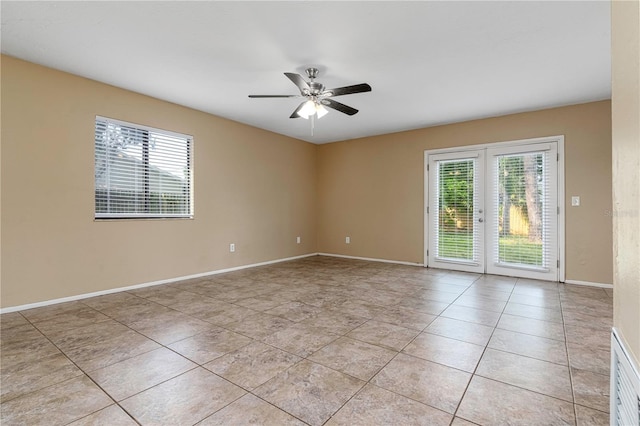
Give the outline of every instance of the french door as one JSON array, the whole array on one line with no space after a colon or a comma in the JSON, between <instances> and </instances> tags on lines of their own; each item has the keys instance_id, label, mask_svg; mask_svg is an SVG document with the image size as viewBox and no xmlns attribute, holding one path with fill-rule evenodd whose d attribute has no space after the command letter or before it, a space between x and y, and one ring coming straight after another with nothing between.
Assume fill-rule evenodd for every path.
<instances>
[{"instance_id":1,"label":"french door","mask_svg":"<svg viewBox=\"0 0 640 426\"><path fill-rule=\"evenodd\" d=\"M560 257L559 216L558 141L551 140L542 143L494 144L478 149L426 152L426 173L425 266L471 272L515 276L556 281L560 280L559 261Z\"/></svg>"}]
</instances>

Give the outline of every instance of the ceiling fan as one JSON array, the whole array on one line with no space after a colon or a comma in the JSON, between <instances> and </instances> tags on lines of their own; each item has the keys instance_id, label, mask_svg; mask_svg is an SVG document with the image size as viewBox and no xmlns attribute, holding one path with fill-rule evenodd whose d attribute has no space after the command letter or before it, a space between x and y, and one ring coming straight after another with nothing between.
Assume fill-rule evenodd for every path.
<instances>
[{"instance_id":1,"label":"ceiling fan","mask_svg":"<svg viewBox=\"0 0 640 426\"><path fill-rule=\"evenodd\" d=\"M355 115L359 110L336 101L332 97L364 92L368 92L372 90L371 86L366 83L336 88L326 90L324 85L315 81L319 71L317 68L306 68L306 73L310 81L305 81L301 75L296 73L283 73L300 89L300 95L249 95L250 98L297 98L301 97L306 99L295 110L289 118L297 118L301 117L305 119L316 117L320 118L328 113L326 107L336 110L348 115Z\"/></svg>"}]
</instances>

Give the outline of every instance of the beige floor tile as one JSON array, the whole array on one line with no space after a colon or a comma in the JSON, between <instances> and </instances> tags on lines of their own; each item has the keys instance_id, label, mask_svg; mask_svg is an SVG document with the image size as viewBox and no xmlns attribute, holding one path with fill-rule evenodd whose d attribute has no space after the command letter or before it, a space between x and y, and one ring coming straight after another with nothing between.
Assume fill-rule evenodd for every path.
<instances>
[{"instance_id":1,"label":"beige floor tile","mask_svg":"<svg viewBox=\"0 0 640 426\"><path fill-rule=\"evenodd\" d=\"M67 302L40 307L20 311L20 314L32 323L39 322L45 322L49 320L54 320L59 316L77 312L88 308L84 304L78 301L70 301L72 302Z\"/></svg>"},{"instance_id":2,"label":"beige floor tile","mask_svg":"<svg viewBox=\"0 0 640 426\"><path fill-rule=\"evenodd\" d=\"M256 388L281 372L292 366L301 360L300 357L259 342L255 342L215 359L203 366L223 377L231 382L250 390Z\"/></svg>"},{"instance_id":3,"label":"beige floor tile","mask_svg":"<svg viewBox=\"0 0 640 426\"><path fill-rule=\"evenodd\" d=\"M335 306L334 309L343 312L362 317L369 319L376 317L385 310L385 307L381 306L365 301L357 299L352 299L344 302Z\"/></svg>"},{"instance_id":4,"label":"beige floor tile","mask_svg":"<svg viewBox=\"0 0 640 426\"><path fill-rule=\"evenodd\" d=\"M613 319L612 315L592 316L580 311L570 311L564 310L563 312L564 324L568 326L583 326L609 330L613 325Z\"/></svg>"},{"instance_id":5,"label":"beige floor tile","mask_svg":"<svg viewBox=\"0 0 640 426\"><path fill-rule=\"evenodd\" d=\"M453 304L444 311L440 316L470 322L492 327L495 327L500 317L500 313L489 311Z\"/></svg>"},{"instance_id":6,"label":"beige floor tile","mask_svg":"<svg viewBox=\"0 0 640 426\"><path fill-rule=\"evenodd\" d=\"M397 352L360 341L345 337L341 337L311 355L308 359L333 369L360 379L366 381L370 379L395 356Z\"/></svg>"},{"instance_id":7,"label":"beige floor tile","mask_svg":"<svg viewBox=\"0 0 640 426\"><path fill-rule=\"evenodd\" d=\"M131 322L128 326L134 330L156 341L161 344L165 345L187 338L205 331L210 328L210 324L206 322L176 311L171 311L155 316L141 319Z\"/></svg>"},{"instance_id":8,"label":"beige floor tile","mask_svg":"<svg viewBox=\"0 0 640 426\"><path fill-rule=\"evenodd\" d=\"M140 424L166 425L191 425L207 417L245 394L244 390L228 382L203 368L199 367L160 384L122 401L121 404Z\"/></svg>"},{"instance_id":9,"label":"beige floor tile","mask_svg":"<svg viewBox=\"0 0 640 426\"><path fill-rule=\"evenodd\" d=\"M275 377L255 390L253 393L280 408L309 424L314 426L323 424L357 392L366 383L360 380L333 370L311 361L304 360Z\"/></svg>"},{"instance_id":10,"label":"beige floor tile","mask_svg":"<svg viewBox=\"0 0 640 426\"><path fill-rule=\"evenodd\" d=\"M168 313L175 312L171 309L145 299L136 297L138 302L119 305L113 305L101 311L113 319L126 325L130 324L137 321L151 321L155 318L160 318Z\"/></svg>"},{"instance_id":11,"label":"beige floor tile","mask_svg":"<svg viewBox=\"0 0 640 426\"><path fill-rule=\"evenodd\" d=\"M610 390L609 386L610 380L609 376L594 373L589 371L572 368L571 373L575 402L577 404L605 412L609 412L610 394Z\"/></svg>"},{"instance_id":12,"label":"beige floor tile","mask_svg":"<svg viewBox=\"0 0 640 426\"><path fill-rule=\"evenodd\" d=\"M380 290L375 291L371 291L359 292L358 297L363 300L377 305L390 307L388 306L396 305L406 296L399 292Z\"/></svg>"},{"instance_id":13,"label":"beige floor tile","mask_svg":"<svg viewBox=\"0 0 640 426\"><path fill-rule=\"evenodd\" d=\"M503 424L529 426L534 425L570 425L575 424L575 420L573 404L561 400L474 375L457 412L456 415L472 422L483 425L496 425Z\"/></svg>"},{"instance_id":14,"label":"beige floor tile","mask_svg":"<svg viewBox=\"0 0 640 426\"><path fill-rule=\"evenodd\" d=\"M32 316L33 320L31 320L34 326L40 330L43 334L48 335L53 334L62 330L67 330L82 327L101 322L110 320L110 318L95 309L79 304L77 309L70 309L64 312L61 312L53 316L46 316L41 319L39 315Z\"/></svg>"},{"instance_id":15,"label":"beige floor tile","mask_svg":"<svg viewBox=\"0 0 640 426\"><path fill-rule=\"evenodd\" d=\"M399 326L388 323L371 320L346 334L349 337L392 350L399 351L403 348L420 333L420 331Z\"/></svg>"},{"instance_id":16,"label":"beige floor tile","mask_svg":"<svg viewBox=\"0 0 640 426\"><path fill-rule=\"evenodd\" d=\"M39 360L60 353L59 349L54 345L44 336L34 328L27 326L26 330L22 331L25 327L20 326L10 329L19 333L14 337L8 338L3 331L2 342L0 345L0 369L4 370L9 368L16 364L22 364Z\"/></svg>"},{"instance_id":17,"label":"beige floor tile","mask_svg":"<svg viewBox=\"0 0 640 426\"><path fill-rule=\"evenodd\" d=\"M240 425L272 425L295 426L304 426L304 423L287 413L251 394L246 395L205 419L197 426L217 426Z\"/></svg>"},{"instance_id":18,"label":"beige floor tile","mask_svg":"<svg viewBox=\"0 0 640 426\"><path fill-rule=\"evenodd\" d=\"M567 353L565 343L557 340L548 339L541 337L499 329L496 329L488 345L491 348L513 353L559 364L568 365Z\"/></svg>"},{"instance_id":19,"label":"beige floor tile","mask_svg":"<svg viewBox=\"0 0 640 426\"><path fill-rule=\"evenodd\" d=\"M574 343L605 351L610 351L611 337L611 332L610 327L601 328L597 328L582 326L575 326L565 325L567 343Z\"/></svg>"},{"instance_id":20,"label":"beige floor tile","mask_svg":"<svg viewBox=\"0 0 640 426\"><path fill-rule=\"evenodd\" d=\"M559 309L552 309L541 307L516 303L508 302L505 307L503 313L518 316L553 322L562 323L562 315Z\"/></svg>"},{"instance_id":21,"label":"beige floor tile","mask_svg":"<svg viewBox=\"0 0 640 426\"><path fill-rule=\"evenodd\" d=\"M342 425L346 426L401 425L439 425L448 426L453 416L449 414L373 385L367 384L364 388L337 412L325 425L334 426Z\"/></svg>"},{"instance_id":22,"label":"beige floor tile","mask_svg":"<svg viewBox=\"0 0 640 426\"><path fill-rule=\"evenodd\" d=\"M338 311L332 311L324 311L299 323L303 325L311 326L323 331L325 333L329 333L342 335L347 333L361 325L368 320L366 318Z\"/></svg>"},{"instance_id":23,"label":"beige floor tile","mask_svg":"<svg viewBox=\"0 0 640 426\"><path fill-rule=\"evenodd\" d=\"M452 421L451 426L475 426L476 424L463 419L459 417L455 417L453 420L453 423Z\"/></svg>"},{"instance_id":24,"label":"beige floor tile","mask_svg":"<svg viewBox=\"0 0 640 426\"><path fill-rule=\"evenodd\" d=\"M114 404L71 423L70 426L134 426L139 425L123 410L117 405Z\"/></svg>"},{"instance_id":25,"label":"beige floor tile","mask_svg":"<svg viewBox=\"0 0 640 426\"><path fill-rule=\"evenodd\" d=\"M3 424L12 425L28 425L32 426L39 425L66 424L113 404L112 400L89 379L85 375L59 383L4 403L0 407L0 416Z\"/></svg>"},{"instance_id":26,"label":"beige floor tile","mask_svg":"<svg viewBox=\"0 0 640 426\"><path fill-rule=\"evenodd\" d=\"M540 281L536 280L519 278L517 281L513 291L514 294L524 294L541 297L547 294L557 294L558 290L558 283L549 281Z\"/></svg>"},{"instance_id":27,"label":"beige floor tile","mask_svg":"<svg viewBox=\"0 0 640 426\"><path fill-rule=\"evenodd\" d=\"M242 306L258 311L266 311L277 307L286 303L292 299L283 299L281 295L267 294L257 296L239 300L233 303Z\"/></svg>"},{"instance_id":28,"label":"beige floor tile","mask_svg":"<svg viewBox=\"0 0 640 426\"><path fill-rule=\"evenodd\" d=\"M13 312L11 313L0 314L0 329L2 333L6 332L11 328L18 326L31 325L19 312Z\"/></svg>"},{"instance_id":29,"label":"beige floor tile","mask_svg":"<svg viewBox=\"0 0 640 426\"><path fill-rule=\"evenodd\" d=\"M311 325L307 325L298 323L270 335L263 339L263 342L302 357L306 357L340 337L338 334L326 333L324 329L317 328Z\"/></svg>"},{"instance_id":30,"label":"beige floor tile","mask_svg":"<svg viewBox=\"0 0 640 426\"><path fill-rule=\"evenodd\" d=\"M48 338L59 348L65 352L82 346L96 344L104 340L124 334L131 331L128 327L113 320L108 320L102 322L78 328L60 330L56 332L48 334Z\"/></svg>"},{"instance_id":31,"label":"beige floor tile","mask_svg":"<svg viewBox=\"0 0 640 426\"><path fill-rule=\"evenodd\" d=\"M219 326L225 326L232 323L240 321L257 313L257 311L240 306L228 303L225 307L218 311L211 311L198 315L199 318L203 320Z\"/></svg>"},{"instance_id":32,"label":"beige floor tile","mask_svg":"<svg viewBox=\"0 0 640 426\"><path fill-rule=\"evenodd\" d=\"M252 342L251 338L244 336L222 328L213 325L204 332L168 345L167 347L192 361L202 365L214 359L247 345Z\"/></svg>"},{"instance_id":33,"label":"beige floor tile","mask_svg":"<svg viewBox=\"0 0 640 426\"><path fill-rule=\"evenodd\" d=\"M75 363L86 372L96 370L154 350L161 347L158 343L132 330L129 330L122 334L113 336L96 343L82 346L65 351L65 354Z\"/></svg>"},{"instance_id":34,"label":"beige floor tile","mask_svg":"<svg viewBox=\"0 0 640 426\"><path fill-rule=\"evenodd\" d=\"M177 301L170 305L171 309L188 314L199 319L206 319L207 316L219 313L231 307L232 305L226 302L221 301L205 296L199 294L191 293L190 299Z\"/></svg>"},{"instance_id":35,"label":"beige floor tile","mask_svg":"<svg viewBox=\"0 0 640 426\"><path fill-rule=\"evenodd\" d=\"M555 322L545 321L519 316L507 314L502 314L496 328L552 339L563 341L565 340L565 336L563 324Z\"/></svg>"},{"instance_id":36,"label":"beige floor tile","mask_svg":"<svg viewBox=\"0 0 640 426\"><path fill-rule=\"evenodd\" d=\"M129 292L139 297L141 297L164 306L168 306L183 301L189 301L193 300L194 293L182 290L177 287L173 287L169 285L165 284L163 285L153 286L131 291Z\"/></svg>"},{"instance_id":37,"label":"beige floor tile","mask_svg":"<svg viewBox=\"0 0 640 426\"><path fill-rule=\"evenodd\" d=\"M23 362L14 362L11 366L7 367L3 365L0 371L0 381L2 385L0 388L0 399L2 403L38 390L82 375L82 371L67 359L62 353L58 352L35 360L31 360Z\"/></svg>"},{"instance_id":38,"label":"beige floor tile","mask_svg":"<svg viewBox=\"0 0 640 426\"><path fill-rule=\"evenodd\" d=\"M405 353L426 360L434 362L465 371L471 373L473 373L483 353L485 347L429 333L423 332L402 351Z\"/></svg>"},{"instance_id":39,"label":"beige floor tile","mask_svg":"<svg viewBox=\"0 0 640 426\"><path fill-rule=\"evenodd\" d=\"M603 350L580 344L569 342L567 345L569 357L569 365L573 368L590 371L599 374L610 375L611 352L607 350Z\"/></svg>"},{"instance_id":40,"label":"beige floor tile","mask_svg":"<svg viewBox=\"0 0 640 426\"><path fill-rule=\"evenodd\" d=\"M194 363L165 348L160 348L155 350L148 352L88 373L94 381L113 398L117 401L122 400L165 381L196 367Z\"/></svg>"},{"instance_id":41,"label":"beige floor tile","mask_svg":"<svg viewBox=\"0 0 640 426\"><path fill-rule=\"evenodd\" d=\"M247 317L240 321L228 324L225 327L240 334L256 339L262 339L293 324L293 322L281 317L259 312Z\"/></svg>"},{"instance_id":42,"label":"beige floor tile","mask_svg":"<svg viewBox=\"0 0 640 426\"><path fill-rule=\"evenodd\" d=\"M0 345L4 348L14 345L16 346L20 346L24 345L26 341L31 340L46 339L46 337L37 329L29 323L22 325L18 325L5 329L0 332Z\"/></svg>"},{"instance_id":43,"label":"beige floor tile","mask_svg":"<svg viewBox=\"0 0 640 426\"><path fill-rule=\"evenodd\" d=\"M471 374L439 364L403 354L399 354L371 380L372 384L426 404L452 414L454 413L469 381Z\"/></svg>"},{"instance_id":44,"label":"beige floor tile","mask_svg":"<svg viewBox=\"0 0 640 426\"><path fill-rule=\"evenodd\" d=\"M465 291L463 295L467 296L480 297L485 298L492 299L505 302L508 301L511 295L511 291L501 291L494 288L484 286L478 284L474 284Z\"/></svg>"},{"instance_id":45,"label":"beige floor tile","mask_svg":"<svg viewBox=\"0 0 640 426\"><path fill-rule=\"evenodd\" d=\"M401 300L398 306L406 307L417 311L426 313L434 315L438 315L448 307L449 303L437 301L416 297L408 297Z\"/></svg>"},{"instance_id":46,"label":"beige floor tile","mask_svg":"<svg viewBox=\"0 0 640 426\"><path fill-rule=\"evenodd\" d=\"M506 301L498 300L489 298L465 293L453 302L451 306L462 306L467 307L500 313L503 311L507 303Z\"/></svg>"},{"instance_id":47,"label":"beige floor tile","mask_svg":"<svg viewBox=\"0 0 640 426\"><path fill-rule=\"evenodd\" d=\"M111 400L96 408L78 392L75 403L91 409L59 413L60 406L71 403L54 395L63 384L83 379L79 366L118 400L138 401L139 416L149 419L146 423L175 422L188 424L204 417L204 424L320 424L327 421L337 424L411 424L448 422L464 394L464 400L451 424L573 424L575 412L577 424L607 424L610 339L613 306L610 291L587 287L320 256L298 260L0 315L0 372L2 380L2 412L34 396L48 416L27 406L23 423L130 424L134 420ZM248 394L234 401L196 404L209 393L184 383L164 392L173 385L198 374L209 377L222 387L244 386L267 400ZM186 407L193 415L183 422L171 417ZM197 365L218 368L222 377ZM573 379L568 389L568 373Z\"/></svg>"},{"instance_id":48,"label":"beige floor tile","mask_svg":"<svg viewBox=\"0 0 640 426\"><path fill-rule=\"evenodd\" d=\"M289 301L275 308L265 311L267 314L279 316L294 322L299 322L311 317L323 311L323 308L307 304L297 301Z\"/></svg>"},{"instance_id":49,"label":"beige floor tile","mask_svg":"<svg viewBox=\"0 0 640 426\"><path fill-rule=\"evenodd\" d=\"M420 331L430 324L436 317L436 316L405 307L396 306L394 307L388 308L379 313L374 319L378 321L387 322L395 325Z\"/></svg>"},{"instance_id":50,"label":"beige floor tile","mask_svg":"<svg viewBox=\"0 0 640 426\"><path fill-rule=\"evenodd\" d=\"M509 302L540 307L553 309L557 310L560 309L560 299L557 293L555 292L549 294L545 294L541 296L535 296L527 294L512 294L510 298L509 297Z\"/></svg>"},{"instance_id":51,"label":"beige floor tile","mask_svg":"<svg viewBox=\"0 0 640 426\"><path fill-rule=\"evenodd\" d=\"M439 290L424 289L417 292L414 296L416 298L449 304L455 301L459 296L458 294Z\"/></svg>"},{"instance_id":52,"label":"beige floor tile","mask_svg":"<svg viewBox=\"0 0 640 426\"><path fill-rule=\"evenodd\" d=\"M575 405L576 417L577 422L577 426L608 426L610 423L610 417L609 413L607 413L578 405Z\"/></svg>"},{"instance_id":53,"label":"beige floor tile","mask_svg":"<svg viewBox=\"0 0 640 426\"><path fill-rule=\"evenodd\" d=\"M464 321L441 317L437 317L424 331L467 342L479 345L486 345L490 338L494 329L489 327Z\"/></svg>"},{"instance_id":54,"label":"beige floor tile","mask_svg":"<svg viewBox=\"0 0 640 426\"><path fill-rule=\"evenodd\" d=\"M102 312L106 309L131 304L139 303L141 300L140 298L127 292L118 292L110 294L83 299L82 304L89 306Z\"/></svg>"},{"instance_id":55,"label":"beige floor tile","mask_svg":"<svg viewBox=\"0 0 640 426\"><path fill-rule=\"evenodd\" d=\"M476 374L488 378L568 401L573 403L573 397L568 367L519 355L487 348L478 366Z\"/></svg>"}]
</instances>

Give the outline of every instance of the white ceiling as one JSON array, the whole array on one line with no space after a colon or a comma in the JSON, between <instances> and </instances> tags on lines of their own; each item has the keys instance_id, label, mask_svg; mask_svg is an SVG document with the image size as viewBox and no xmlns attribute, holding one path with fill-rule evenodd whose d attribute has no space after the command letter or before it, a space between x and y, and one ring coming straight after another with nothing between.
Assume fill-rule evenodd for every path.
<instances>
[{"instance_id":1,"label":"white ceiling","mask_svg":"<svg viewBox=\"0 0 640 426\"><path fill-rule=\"evenodd\" d=\"M323 143L493 116L610 98L610 5L609 1L413 2L268 2L153 2L25 2L1 1L1 45L3 53L310 142ZM248 99L248 94L299 94L298 90L282 72L302 73L309 64L320 68L319 81L329 88L367 82L374 91L335 98L361 111L350 117L333 110L316 123L313 137L310 120L288 119L300 99Z\"/></svg>"}]
</instances>

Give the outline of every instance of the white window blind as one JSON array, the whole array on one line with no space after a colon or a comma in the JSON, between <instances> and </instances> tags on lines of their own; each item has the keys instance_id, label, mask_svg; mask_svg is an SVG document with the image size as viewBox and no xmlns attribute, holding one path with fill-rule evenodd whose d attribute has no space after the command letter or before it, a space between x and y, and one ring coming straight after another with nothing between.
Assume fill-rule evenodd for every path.
<instances>
[{"instance_id":1,"label":"white window blind","mask_svg":"<svg viewBox=\"0 0 640 426\"><path fill-rule=\"evenodd\" d=\"M493 157L496 176L492 193L494 206L496 213L492 229L495 234L492 239L495 265L510 265L543 270L548 270L557 257L551 252L550 233L553 227L551 226L556 214L555 203L550 197L556 194L550 191L549 162L549 151L498 155Z\"/></svg>"},{"instance_id":2,"label":"white window blind","mask_svg":"<svg viewBox=\"0 0 640 426\"><path fill-rule=\"evenodd\" d=\"M189 136L101 117L96 117L95 126L95 218L153 218L192 217L192 138Z\"/></svg>"},{"instance_id":3,"label":"white window blind","mask_svg":"<svg viewBox=\"0 0 640 426\"><path fill-rule=\"evenodd\" d=\"M475 186L477 169L476 165L477 159L461 159L437 161L436 189L437 207L433 223L436 240L436 259L461 261L471 263L478 263L481 254L479 244L480 240L476 214L478 202L478 196Z\"/></svg>"}]
</instances>

